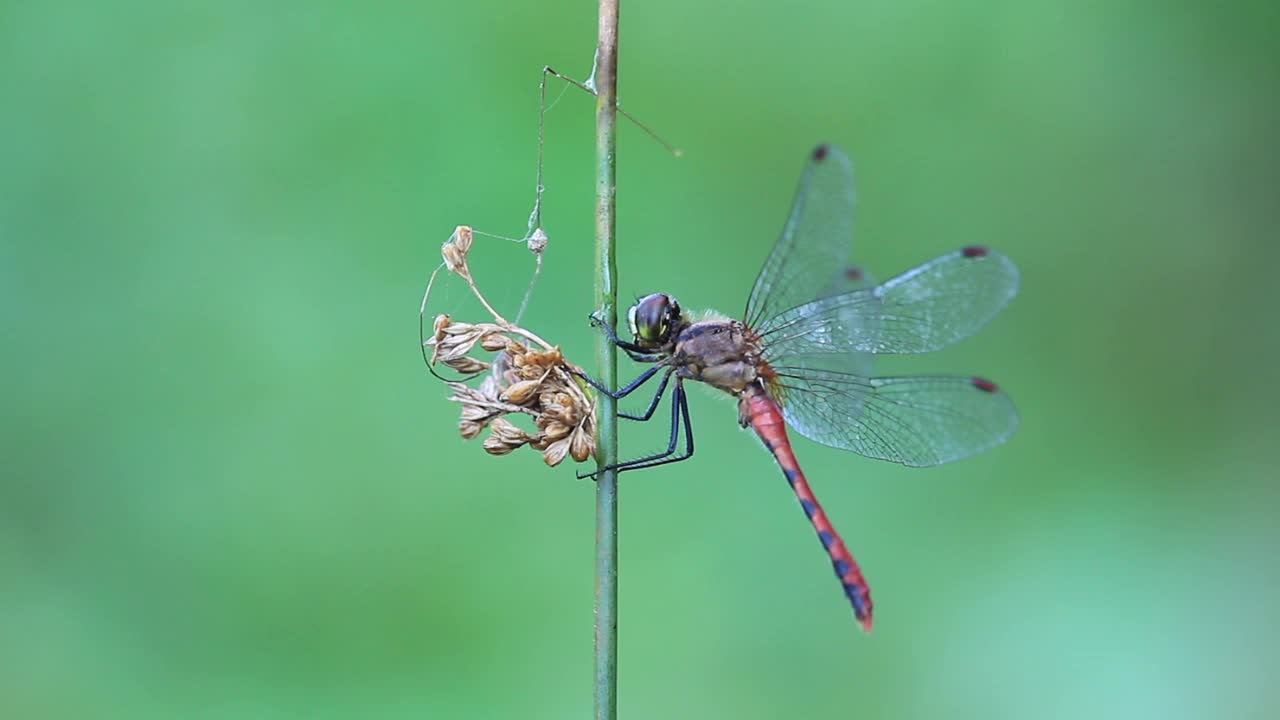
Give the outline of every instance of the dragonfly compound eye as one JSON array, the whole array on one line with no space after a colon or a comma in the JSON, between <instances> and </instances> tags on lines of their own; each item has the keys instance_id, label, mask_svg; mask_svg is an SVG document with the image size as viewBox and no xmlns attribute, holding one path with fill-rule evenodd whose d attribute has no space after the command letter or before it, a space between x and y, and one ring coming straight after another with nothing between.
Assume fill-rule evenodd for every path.
<instances>
[{"instance_id":1,"label":"dragonfly compound eye","mask_svg":"<svg viewBox=\"0 0 1280 720\"><path fill-rule=\"evenodd\" d=\"M642 298L629 310L628 319L632 333L638 343L654 345L665 342L671 331L676 315L679 311L676 302L665 294L652 294Z\"/></svg>"}]
</instances>

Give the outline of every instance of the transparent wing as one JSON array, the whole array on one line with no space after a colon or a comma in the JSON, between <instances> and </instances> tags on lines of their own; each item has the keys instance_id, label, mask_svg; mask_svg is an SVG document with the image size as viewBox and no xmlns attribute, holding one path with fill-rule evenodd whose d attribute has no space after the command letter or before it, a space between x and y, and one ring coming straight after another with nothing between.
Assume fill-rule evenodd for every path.
<instances>
[{"instance_id":1,"label":"transparent wing","mask_svg":"<svg viewBox=\"0 0 1280 720\"><path fill-rule=\"evenodd\" d=\"M825 282L832 274L846 269L851 250L854 195L852 164L843 151L832 145L820 145L813 151L801 177L786 224L772 251L761 269L749 298L744 318L749 326L819 297L830 291ZM848 287L834 291L848 291Z\"/></svg>"},{"instance_id":2,"label":"transparent wing","mask_svg":"<svg viewBox=\"0 0 1280 720\"><path fill-rule=\"evenodd\" d=\"M845 266L834 271L827 269L826 274L829 279L820 297L827 297L876 287L877 282L867 269L859 265L854 264Z\"/></svg>"},{"instance_id":3,"label":"transparent wing","mask_svg":"<svg viewBox=\"0 0 1280 720\"><path fill-rule=\"evenodd\" d=\"M838 354L797 354L790 357L788 361L796 364L820 368L826 368L868 376L873 373L875 354L850 351ZM855 265L847 267L834 273L835 277L831 279L823 296L826 297L875 287L877 281L864 268ZM843 320L846 324L862 322L863 318L847 317Z\"/></svg>"},{"instance_id":4,"label":"transparent wing","mask_svg":"<svg viewBox=\"0 0 1280 720\"><path fill-rule=\"evenodd\" d=\"M933 376L869 378L847 373L782 367L770 389L782 407L787 422L805 436L826 445L909 466L933 466L965 458L1003 443L1016 429L1019 419L1012 400L989 381L973 377Z\"/></svg>"},{"instance_id":5,"label":"transparent wing","mask_svg":"<svg viewBox=\"0 0 1280 720\"><path fill-rule=\"evenodd\" d=\"M858 353L893 354L932 352L974 334L1016 295L1019 278L1016 266L1007 257L982 247L966 247L925 263L872 288L821 298L770 317L753 328L763 343L765 359L772 364L800 364L841 367L831 356Z\"/></svg>"}]
</instances>

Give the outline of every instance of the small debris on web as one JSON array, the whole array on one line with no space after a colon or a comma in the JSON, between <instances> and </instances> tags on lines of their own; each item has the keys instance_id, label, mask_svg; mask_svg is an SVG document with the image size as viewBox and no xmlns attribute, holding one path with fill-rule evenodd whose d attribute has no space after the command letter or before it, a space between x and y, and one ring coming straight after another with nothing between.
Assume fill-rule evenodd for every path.
<instances>
[{"instance_id":1,"label":"small debris on web","mask_svg":"<svg viewBox=\"0 0 1280 720\"><path fill-rule=\"evenodd\" d=\"M471 323L456 321L446 313L434 316L430 337L425 337L425 315L435 272L424 296L420 322L424 358L432 374L440 363L465 377L460 380L445 380L452 393L448 399L461 405L459 432L464 439L472 439L489 429L482 448L492 455L506 455L525 445L541 453L547 465L556 466L569 456L576 462L586 462L595 455L597 426L594 401L579 380L580 369L568 362L557 347L500 315L479 291L467 260L475 232L468 226L459 226L442 247L442 267L464 279L478 300L492 316L492 322ZM540 259L547 235L537 228L528 240L529 247ZM507 418L508 416L529 415L535 430L526 431ZM461 381L486 375L476 388ZM487 359L475 356L481 352L495 354Z\"/></svg>"}]
</instances>

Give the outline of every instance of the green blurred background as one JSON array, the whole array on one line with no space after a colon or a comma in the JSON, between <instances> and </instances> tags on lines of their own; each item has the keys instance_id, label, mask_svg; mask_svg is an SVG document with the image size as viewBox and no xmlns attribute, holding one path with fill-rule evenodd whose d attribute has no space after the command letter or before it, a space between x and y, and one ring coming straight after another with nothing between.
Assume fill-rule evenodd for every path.
<instances>
[{"instance_id":1,"label":"green blurred background","mask_svg":"<svg viewBox=\"0 0 1280 720\"><path fill-rule=\"evenodd\" d=\"M1280 711L1280 590L1275 283L1280 95L1275 4L993 2L693 3L662 0L622 8L621 94L626 106L687 151L678 161L630 125L620 129L618 224L622 296L667 289L687 305L737 313L783 219L806 151L819 140L845 145L860 177L855 256L881 278L964 243L990 243L1023 269L1022 295L980 336L942 354L887 364L888 370L980 373L997 379L1018 401L1024 425L1009 445L959 465L913 471L796 441L814 485L869 575L878 605L876 632L860 633L788 488L754 438L736 428L733 403L694 393L699 454L692 462L622 478L619 706L623 718L1275 718ZM593 487L525 452L494 459L456 436L456 407L421 366L415 324L421 290L455 224L520 235L532 202L539 67L587 75L596 31L592 3L53 2L0 4L0 327L4 328L3 478L0 482L0 716L7 718L583 718L591 712ZM548 115L545 222L552 241L527 325L591 362L593 101L572 91ZM520 247L480 239L474 269L506 309L517 303L530 260ZM661 443L658 430L623 428L625 454ZM441 309L462 297L445 287Z\"/></svg>"}]
</instances>

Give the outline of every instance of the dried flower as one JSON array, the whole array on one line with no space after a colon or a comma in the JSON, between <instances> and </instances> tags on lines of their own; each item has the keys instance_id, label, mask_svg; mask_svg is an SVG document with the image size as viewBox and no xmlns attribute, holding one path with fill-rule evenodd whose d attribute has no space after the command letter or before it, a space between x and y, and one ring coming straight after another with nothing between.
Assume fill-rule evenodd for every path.
<instances>
[{"instance_id":1,"label":"dried flower","mask_svg":"<svg viewBox=\"0 0 1280 720\"><path fill-rule=\"evenodd\" d=\"M489 363L467 356L463 356L444 360L445 364L460 373L466 375L473 375L489 368Z\"/></svg>"},{"instance_id":2,"label":"dried flower","mask_svg":"<svg viewBox=\"0 0 1280 720\"><path fill-rule=\"evenodd\" d=\"M461 436L465 439L472 439L479 435L484 426L480 423L463 420L459 422L459 429Z\"/></svg>"},{"instance_id":3,"label":"dried flower","mask_svg":"<svg viewBox=\"0 0 1280 720\"><path fill-rule=\"evenodd\" d=\"M491 408L483 407L476 405L463 403L460 420L464 422L470 422L475 424L482 428L498 415L498 411Z\"/></svg>"},{"instance_id":4,"label":"dried flower","mask_svg":"<svg viewBox=\"0 0 1280 720\"><path fill-rule=\"evenodd\" d=\"M571 435L570 440L570 453L574 460L579 463L584 462L593 454L594 447L594 443L588 433L584 424L576 428Z\"/></svg>"},{"instance_id":5,"label":"dried flower","mask_svg":"<svg viewBox=\"0 0 1280 720\"><path fill-rule=\"evenodd\" d=\"M541 380L525 380L513 384L504 391L499 397L504 401L520 405L524 404L534 397L538 389L541 384Z\"/></svg>"},{"instance_id":6,"label":"dried flower","mask_svg":"<svg viewBox=\"0 0 1280 720\"><path fill-rule=\"evenodd\" d=\"M568 453L570 446L570 440L567 438L550 444L544 451L544 462L549 466L554 467L561 463Z\"/></svg>"},{"instance_id":7,"label":"dried flower","mask_svg":"<svg viewBox=\"0 0 1280 720\"><path fill-rule=\"evenodd\" d=\"M557 441L567 436L572 432L573 428L553 419L545 423L539 423L545 437L550 441Z\"/></svg>"},{"instance_id":8,"label":"dried flower","mask_svg":"<svg viewBox=\"0 0 1280 720\"><path fill-rule=\"evenodd\" d=\"M492 455L505 455L525 444L531 439L528 433L504 418L496 418L491 425L490 434L483 444L484 449Z\"/></svg>"},{"instance_id":9,"label":"dried flower","mask_svg":"<svg viewBox=\"0 0 1280 720\"><path fill-rule=\"evenodd\" d=\"M506 336L498 333L491 333L483 337L480 342L481 346L484 350L493 352L503 350L507 348L510 341Z\"/></svg>"},{"instance_id":10,"label":"dried flower","mask_svg":"<svg viewBox=\"0 0 1280 720\"><path fill-rule=\"evenodd\" d=\"M460 225L442 246L441 253L446 267L452 272L464 277L469 277L470 273L467 263L467 256L473 242L473 229L468 226Z\"/></svg>"},{"instance_id":11,"label":"dried flower","mask_svg":"<svg viewBox=\"0 0 1280 720\"><path fill-rule=\"evenodd\" d=\"M493 318L493 322L473 323L454 321L447 313L434 317L431 336L422 343L431 349L428 365L442 363L462 375L484 377L475 388L462 382L446 381L451 393L449 400L460 404L459 434L469 440L490 429L482 447L490 454L505 455L525 444L541 452L546 463L555 467L567 457L583 463L595 453L595 405L574 373L580 372L566 361L561 351L527 330L505 320L481 294L467 264L475 233L469 226L458 226L440 251L447 269L464 278L475 296ZM538 228L526 239L529 249L540 257L548 242L545 232ZM526 431L505 417L514 414L530 415L534 431ZM477 349L495 354L490 361L473 356ZM430 293L430 282L422 304L424 313Z\"/></svg>"}]
</instances>

